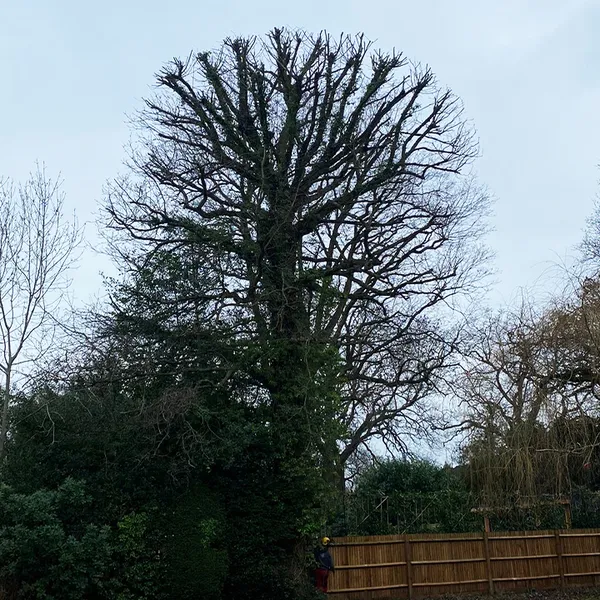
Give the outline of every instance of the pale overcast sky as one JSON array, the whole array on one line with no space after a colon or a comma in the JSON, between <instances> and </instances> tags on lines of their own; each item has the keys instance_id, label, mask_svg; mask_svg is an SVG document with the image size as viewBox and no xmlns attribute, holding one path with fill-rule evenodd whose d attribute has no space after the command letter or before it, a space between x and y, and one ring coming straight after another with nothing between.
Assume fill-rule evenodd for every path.
<instances>
[{"instance_id":1,"label":"pale overcast sky","mask_svg":"<svg viewBox=\"0 0 600 600\"><path fill-rule=\"evenodd\" d=\"M98 4L68 0L5 0L0 3L0 54L4 83L0 97L0 175L24 178L36 160L45 162L50 174L63 173L69 208L75 208L81 221L91 221L97 212L104 182L119 172L130 133L126 119L150 92L154 74L170 58L216 47L222 38L238 34L262 34L276 26L365 34L384 50L398 49L413 60L430 65L440 81L463 99L467 116L474 122L480 139L482 157L475 166L480 180L497 200L489 243L496 252L499 281L492 295L493 302L508 301L523 286L531 286L550 263L562 259L581 238L586 217L591 213L600 177L600 2L596 0L423 0L419 2L335 0L287 2L269 0L208 2L139 0L106 0ZM94 294L100 287L99 269L109 270L104 260L87 251L77 274L75 291L80 299ZM87 226L88 239L95 239L94 224Z\"/></svg>"}]
</instances>

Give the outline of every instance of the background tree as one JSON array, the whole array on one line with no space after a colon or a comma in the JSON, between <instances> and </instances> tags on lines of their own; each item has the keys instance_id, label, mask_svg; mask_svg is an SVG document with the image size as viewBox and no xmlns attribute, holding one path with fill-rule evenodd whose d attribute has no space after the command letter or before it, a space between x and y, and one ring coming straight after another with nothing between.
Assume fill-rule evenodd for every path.
<instances>
[{"instance_id":1,"label":"background tree","mask_svg":"<svg viewBox=\"0 0 600 600\"><path fill-rule=\"evenodd\" d=\"M74 253L82 237L75 221L66 221L63 214L63 197L59 183L49 180L43 171L38 170L22 185L16 185L10 179L0 183L0 343L2 350L0 357L0 371L3 377L2 388L2 414L0 426L0 464L4 457L8 428L9 408L15 373L26 364L39 361L52 344L52 336L58 321L58 311L69 284L68 273L75 257Z\"/></svg>"},{"instance_id":2,"label":"background tree","mask_svg":"<svg viewBox=\"0 0 600 600\"><path fill-rule=\"evenodd\" d=\"M598 304L593 281L587 280L569 297L556 300L541 310L524 303L518 311L492 315L487 322L473 333L472 346L463 363L464 372L455 382L454 390L468 412L465 423L469 433L466 454L474 485L484 505L497 506L538 502L544 496L558 498L571 493L573 485L589 482L591 473L583 477L583 470L590 471L598 444L596 429L597 409L597 352L595 323L598 317Z\"/></svg>"}]
</instances>

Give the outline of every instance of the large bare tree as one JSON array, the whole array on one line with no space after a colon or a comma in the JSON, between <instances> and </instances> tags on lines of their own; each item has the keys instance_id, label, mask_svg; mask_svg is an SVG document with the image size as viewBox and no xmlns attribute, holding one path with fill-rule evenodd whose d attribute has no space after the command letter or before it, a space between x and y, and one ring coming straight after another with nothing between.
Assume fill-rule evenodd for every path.
<instances>
[{"instance_id":1,"label":"large bare tree","mask_svg":"<svg viewBox=\"0 0 600 600\"><path fill-rule=\"evenodd\" d=\"M378 438L396 448L407 441L401 437L411 423L424 422L417 403L430 396L452 353L456 330L451 326L447 308L455 296L473 290L485 274L486 251L478 244L489 202L468 173L477 150L472 131L464 119L460 102L450 91L440 88L430 70L410 64L401 54L376 52L363 37L316 35L274 29L266 38L227 39L219 50L169 64L157 77L162 91L148 102L140 123L145 134L133 157L131 175L113 185L108 201L109 225L119 233L114 248L132 271L144 269L150 255L165 251L194 254L204 287L191 294L210 305L204 319L229 330L234 347L261 347L261 357L243 367L258 390L253 400L273 407L286 406L286 417L301 426L322 408L315 399L327 365L336 364L340 398L331 417L341 424L336 448L320 448L340 469L356 450ZM224 361L223 373L232 372L240 365Z\"/></svg>"},{"instance_id":2,"label":"large bare tree","mask_svg":"<svg viewBox=\"0 0 600 600\"><path fill-rule=\"evenodd\" d=\"M24 184L18 185L10 180L0 181L0 373L2 377L2 413L0 427L0 463L4 456L9 424L9 407L16 377L25 373L25 367L40 360L52 347L54 333L58 324L59 310L70 282L68 275L75 258L74 253L81 239L80 231L75 221L68 221L63 214L63 195L58 181L48 179L43 170L38 169Z\"/></svg>"}]
</instances>

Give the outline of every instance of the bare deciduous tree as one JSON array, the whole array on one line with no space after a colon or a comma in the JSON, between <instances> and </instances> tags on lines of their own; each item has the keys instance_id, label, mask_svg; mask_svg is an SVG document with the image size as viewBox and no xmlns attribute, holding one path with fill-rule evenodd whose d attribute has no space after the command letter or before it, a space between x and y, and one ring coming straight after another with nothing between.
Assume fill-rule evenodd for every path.
<instances>
[{"instance_id":1,"label":"bare deciduous tree","mask_svg":"<svg viewBox=\"0 0 600 600\"><path fill-rule=\"evenodd\" d=\"M229 39L217 53L201 53L186 61L176 61L161 72L158 81L165 93L149 101L141 123L148 136L133 159L134 175L113 187L108 202L109 225L124 234L114 248L125 257L130 269L143 268L149 255L160 251L189 252L203 259L202 269L211 275L209 285L195 293L210 304L212 323L227 323L237 346L259 344L264 356L248 368L265 402L295 411L297 423L307 422L318 408L315 390L304 383L320 379L323 362L311 361L320 346L332 348L341 361L342 400L334 417L346 426L335 461L340 468L358 448L377 438L397 447L411 419L420 420L414 407L434 390L436 374L446 365L453 343L439 323L440 313L452 298L479 283L485 271L486 252L477 244L489 201L468 175L468 166L477 152L472 131L463 118L460 101L449 91L439 88L430 70L411 65L402 55L375 52L363 37L316 35L275 30L265 39Z\"/></svg>"},{"instance_id":2,"label":"bare deciduous tree","mask_svg":"<svg viewBox=\"0 0 600 600\"><path fill-rule=\"evenodd\" d=\"M58 322L58 312L70 282L68 274L74 260L74 252L81 240L81 233L75 221L67 221L63 214L63 196L59 182L48 179L43 170L38 169L24 184L18 185L9 180L0 182L0 370L2 376L2 414L0 426L0 463L4 456L9 424L9 406L16 375L24 373L24 366L39 360L49 351Z\"/></svg>"}]
</instances>

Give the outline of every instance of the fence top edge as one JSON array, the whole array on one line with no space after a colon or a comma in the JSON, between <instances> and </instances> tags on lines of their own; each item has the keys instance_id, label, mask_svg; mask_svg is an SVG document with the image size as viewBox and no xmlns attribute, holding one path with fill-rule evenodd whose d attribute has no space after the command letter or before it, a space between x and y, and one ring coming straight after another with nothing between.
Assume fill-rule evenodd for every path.
<instances>
[{"instance_id":1,"label":"fence top edge","mask_svg":"<svg viewBox=\"0 0 600 600\"><path fill-rule=\"evenodd\" d=\"M396 534L380 536L355 536L333 537L333 547L365 545L376 545L401 544L408 540L410 542L435 542L470 541L477 542L482 541L484 532L468 532L466 533L432 534ZM493 539L498 537L505 538L523 538L545 536L553 536L557 533L570 535L575 537L579 534L600 535L600 528L589 528L585 529L564 529L517 531L496 531L488 533L488 538Z\"/></svg>"}]
</instances>

